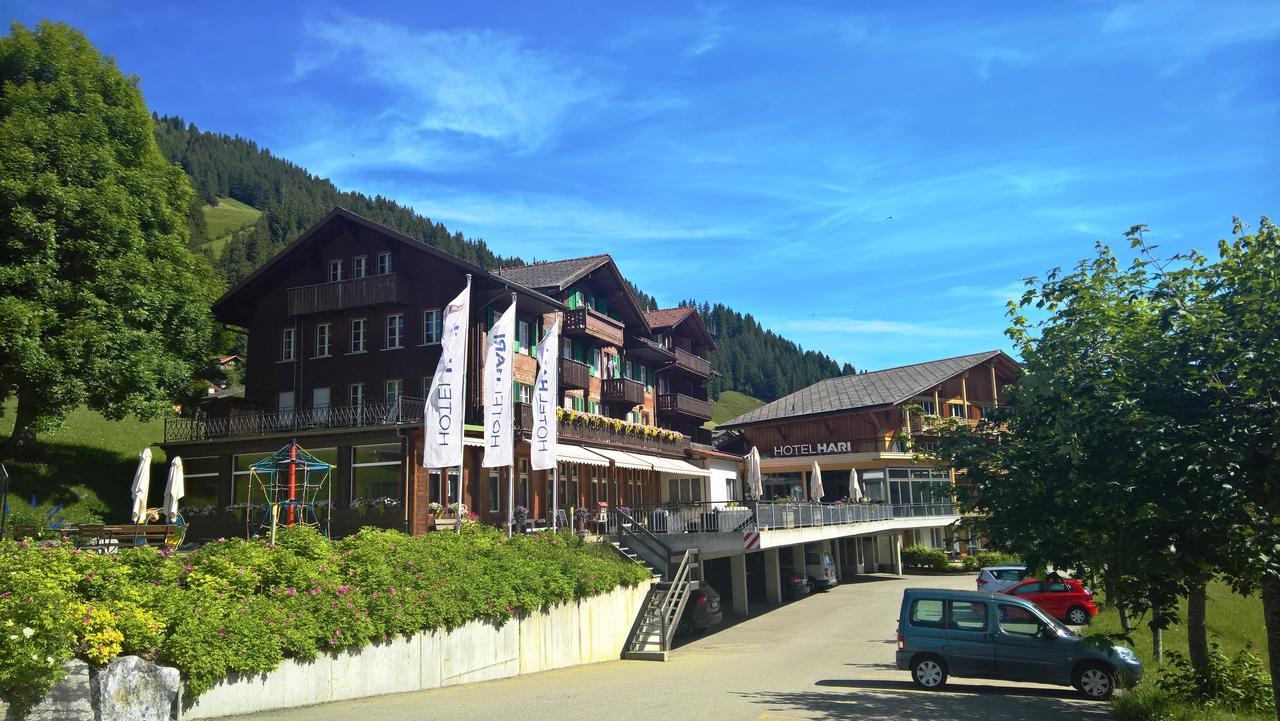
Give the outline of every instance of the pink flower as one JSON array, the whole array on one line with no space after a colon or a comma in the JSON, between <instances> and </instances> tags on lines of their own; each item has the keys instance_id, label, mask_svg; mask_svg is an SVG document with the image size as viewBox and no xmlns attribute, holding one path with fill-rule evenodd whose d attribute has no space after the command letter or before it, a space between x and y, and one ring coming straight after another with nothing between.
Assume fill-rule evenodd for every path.
<instances>
[{"instance_id":1,"label":"pink flower","mask_svg":"<svg viewBox=\"0 0 1280 721\"><path fill-rule=\"evenodd\" d=\"M309 590L310 595L314 596L318 595L319 589L315 587L314 587Z\"/></svg>"},{"instance_id":2,"label":"pink flower","mask_svg":"<svg viewBox=\"0 0 1280 721\"><path fill-rule=\"evenodd\" d=\"M293 597L297 595L297 591L293 588L291 587L286 590L286 595Z\"/></svg>"},{"instance_id":3,"label":"pink flower","mask_svg":"<svg viewBox=\"0 0 1280 721\"><path fill-rule=\"evenodd\" d=\"M349 592L350 588L344 585L339 587L336 591L339 596L344 596Z\"/></svg>"}]
</instances>

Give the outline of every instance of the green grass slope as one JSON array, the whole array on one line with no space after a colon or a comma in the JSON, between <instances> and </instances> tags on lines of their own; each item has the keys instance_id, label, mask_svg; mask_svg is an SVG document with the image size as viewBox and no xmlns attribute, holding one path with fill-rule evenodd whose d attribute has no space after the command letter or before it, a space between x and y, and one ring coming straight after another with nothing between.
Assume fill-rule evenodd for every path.
<instances>
[{"instance_id":1,"label":"green grass slope","mask_svg":"<svg viewBox=\"0 0 1280 721\"><path fill-rule=\"evenodd\" d=\"M38 448L4 462L11 477L11 494L27 503L33 495L38 502L69 503L84 493L77 486L85 487L106 505L105 520L112 522L126 521L130 506L130 487L139 454L144 447L150 447L153 455L150 504L157 507L162 500L166 469L165 455L157 444L163 439L163 419L142 422L132 418L112 422L91 409L80 408L70 414L61 430L38 437ZM15 403L9 402L0 421L0 442L12 432Z\"/></svg>"},{"instance_id":2,"label":"green grass slope","mask_svg":"<svg viewBox=\"0 0 1280 721\"><path fill-rule=\"evenodd\" d=\"M209 249L215 258L220 256L233 233L238 230L254 223L261 214L259 210L234 199L221 197L217 205L204 205L202 211L206 221L208 241L202 246Z\"/></svg>"},{"instance_id":3,"label":"green grass slope","mask_svg":"<svg viewBox=\"0 0 1280 721\"><path fill-rule=\"evenodd\" d=\"M723 391L718 399L712 402L712 425L719 425L761 406L764 405L764 401L736 391Z\"/></svg>"}]
</instances>

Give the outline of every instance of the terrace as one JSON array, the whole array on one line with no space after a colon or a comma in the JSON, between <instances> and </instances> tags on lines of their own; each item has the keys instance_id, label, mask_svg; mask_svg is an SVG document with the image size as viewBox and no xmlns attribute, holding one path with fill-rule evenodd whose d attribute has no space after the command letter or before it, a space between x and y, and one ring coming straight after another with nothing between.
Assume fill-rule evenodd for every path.
<instances>
[{"instance_id":1,"label":"terrace","mask_svg":"<svg viewBox=\"0 0 1280 721\"><path fill-rule=\"evenodd\" d=\"M164 443L192 442L242 437L265 436L318 430L360 428L422 423L425 404L423 398L399 397L394 399L355 405L327 406L281 410L232 411L229 415L165 419Z\"/></svg>"}]
</instances>

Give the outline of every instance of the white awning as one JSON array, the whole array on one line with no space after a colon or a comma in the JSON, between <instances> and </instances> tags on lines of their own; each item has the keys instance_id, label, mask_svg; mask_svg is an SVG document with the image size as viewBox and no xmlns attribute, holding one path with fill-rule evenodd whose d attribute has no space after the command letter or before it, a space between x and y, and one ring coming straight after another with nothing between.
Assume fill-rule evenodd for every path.
<instances>
[{"instance_id":1,"label":"white awning","mask_svg":"<svg viewBox=\"0 0 1280 721\"><path fill-rule=\"evenodd\" d=\"M464 447L484 447L485 443L483 437L470 436L464 435L463 442Z\"/></svg>"},{"instance_id":2,"label":"white awning","mask_svg":"<svg viewBox=\"0 0 1280 721\"><path fill-rule=\"evenodd\" d=\"M635 453L629 455L646 462L656 471L688 477L701 477L708 478L712 475L708 470L697 467L683 460Z\"/></svg>"},{"instance_id":3,"label":"white awning","mask_svg":"<svg viewBox=\"0 0 1280 721\"><path fill-rule=\"evenodd\" d=\"M617 467L630 469L643 470L650 470L653 468L652 464L641 458L626 452L604 448L598 448L592 447L591 452L598 454L610 459Z\"/></svg>"},{"instance_id":4,"label":"white awning","mask_svg":"<svg viewBox=\"0 0 1280 721\"><path fill-rule=\"evenodd\" d=\"M579 446L556 443L556 454L558 462L577 463L605 467L609 466L609 459L586 448Z\"/></svg>"}]
</instances>

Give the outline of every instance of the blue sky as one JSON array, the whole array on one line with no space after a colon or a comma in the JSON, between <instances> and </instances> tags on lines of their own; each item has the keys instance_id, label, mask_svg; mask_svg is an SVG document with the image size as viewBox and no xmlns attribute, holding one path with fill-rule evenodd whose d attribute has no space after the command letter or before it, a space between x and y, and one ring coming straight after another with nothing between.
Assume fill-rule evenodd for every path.
<instances>
[{"instance_id":1,"label":"blue sky","mask_svg":"<svg viewBox=\"0 0 1280 721\"><path fill-rule=\"evenodd\" d=\"M46 16L72 23L141 82L149 107L219 132L243 135L345 188L392 197L506 254L546 259L610 251L628 276L668 306L688 296L726 303L805 345L868 370L1006 346L1004 303L1020 291L1021 279L1089 256L1096 239L1124 247L1123 230L1144 222L1164 250L1206 249L1230 232L1231 218L1276 214L1280 175L1280 4L1272 2L886 3L785 4L451 3L126 3L9 1L14 17L28 24Z\"/></svg>"}]
</instances>

